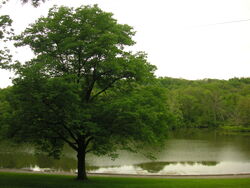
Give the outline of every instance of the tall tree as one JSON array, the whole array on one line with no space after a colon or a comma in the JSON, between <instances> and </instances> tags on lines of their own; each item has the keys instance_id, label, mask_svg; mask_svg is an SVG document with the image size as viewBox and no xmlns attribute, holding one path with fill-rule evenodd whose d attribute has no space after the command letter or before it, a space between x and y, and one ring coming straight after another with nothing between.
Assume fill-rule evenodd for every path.
<instances>
[{"instance_id":1,"label":"tall tree","mask_svg":"<svg viewBox=\"0 0 250 188\"><path fill-rule=\"evenodd\" d=\"M109 154L114 157L116 149L125 149L136 152L144 146L161 144L164 140L170 119L166 117L171 114L165 104L166 96L163 90L152 86L150 82L154 77L155 66L148 64L144 52L133 54L124 50L126 46L136 43L131 39L135 33L131 27L125 24L118 24L111 13L104 12L96 6L86 6L75 9L64 7L55 7L50 10L47 17L42 17L24 31L21 35L16 37L17 46L29 45L36 55L34 59L24 65L16 65L18 77L14 80L13 93L10 103L13 109L11 121L9 123L8 137L34 143L39 148L58 158L64 142L77 151L78 167L78 179L86 179L85 162L85 155L90 152L99 155Z\"/></svg>"},{"instance_id":2,"label":"tall tree","mask_svg":"<svg viewBox=\"0 0 250 188\"><path fill-rule=\"evenodd\" d=\"M232 125L237 126L239 126L250 127L250 119L249 115L250 111L250 97L249 95L247 96L243 96L239 97L239 99L237 103L237 105L235 105L235 112L234 116L231 120L232 123L235 123Z\"/></svg>"}]
</instances>

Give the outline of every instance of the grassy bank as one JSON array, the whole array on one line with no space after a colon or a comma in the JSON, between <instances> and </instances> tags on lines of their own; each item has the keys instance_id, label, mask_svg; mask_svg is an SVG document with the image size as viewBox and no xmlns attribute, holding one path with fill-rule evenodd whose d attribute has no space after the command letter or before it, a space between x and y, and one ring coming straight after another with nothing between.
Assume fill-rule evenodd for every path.
<instances>
[{"instance_id":1,"label":"grassy bank","mask_svg":"<svg viewBox=\"0 0 250 188\"><path fill-rule=\"evenodd\" d=\"M224 131L233 132L235 132L250 133L250 127L236 126L223 126L220 128Z\"/></svg>"},{"instance_id":2,"label":"grassy bank","mask_svg":"<svg viewBox=\"0 0 250 188\"><path fill-rule=\"evenodd\" d=\"M86 182L82 182L76 181L73 176L59 175L52 175L30 174L14 173L4 172L0 172L0 187L3 188L58 188L56 187L63 188L111 188L109 187L118 188L250 188L250 178L234 179L172 179L138 178L97 177L92 177Z\"/></svg>"}]
</instances>

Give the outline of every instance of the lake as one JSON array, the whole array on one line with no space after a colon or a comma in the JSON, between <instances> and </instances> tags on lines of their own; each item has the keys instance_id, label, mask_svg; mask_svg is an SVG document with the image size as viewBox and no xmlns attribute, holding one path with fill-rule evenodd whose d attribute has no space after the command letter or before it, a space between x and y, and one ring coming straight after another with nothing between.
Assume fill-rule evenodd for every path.
<instances>
[{"instance_id":1,"label":"lake","mask_svg":"<svg viewBox=\"0 0 250 188\"><path fill-rule=\"evenodd\" d=\"M91 155L87 155L87 172L98 173L140 174L155 175L187 175L210 174L233 174L250 173L250 136L241 134L228 135L216 130L200 129L182 129L184 130L171 131L165 145L160 152L156 154L157 159L153 161L141 155L136 154L123 151L119 152L120 157L114 161L107 157L98 157ZM0 145L0 168L11 168L24 169L36 171L58 171L75 172L76 162L76 154L71 149L66 147L60 160L55 160L46 156L45 154L35 154L34 150L31 146L23 145L15 146L10 144L2 143Z\"/></svg>"}]
</instances>

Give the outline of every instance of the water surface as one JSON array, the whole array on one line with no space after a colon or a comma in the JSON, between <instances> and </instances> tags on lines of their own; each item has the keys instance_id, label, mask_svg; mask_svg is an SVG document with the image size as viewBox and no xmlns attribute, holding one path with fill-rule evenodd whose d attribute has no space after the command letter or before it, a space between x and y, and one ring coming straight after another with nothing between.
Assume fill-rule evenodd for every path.
<instances>
[{"instance_id":1,"label":"water surface","mask_svg":"<svg viewBox=\"0 0 250 188\"><path fill-rule=\"evenodd\" d=\"M99 173L139 174L170 175L225 174L231 174L250 173L250 136L240 134L234 135L227 135L215 130L202 129L202 130L193 129L174 131L170 133L165 145L160 152L156 154L157 159L153 161L141 155L136 154L123 151L119 152L120 157L114 161L107 157L97 157L90 154L87 158L88 172ZM76 154L71 149L66 148L60 160L55 160L48 157L44 154L35 155L32 147L25 145L19 146L15 146L4 143L0 144L0 168L10 168L29 169L37 171L65 171L74 173L76 165Z\"/></svg>"}]
</instances>

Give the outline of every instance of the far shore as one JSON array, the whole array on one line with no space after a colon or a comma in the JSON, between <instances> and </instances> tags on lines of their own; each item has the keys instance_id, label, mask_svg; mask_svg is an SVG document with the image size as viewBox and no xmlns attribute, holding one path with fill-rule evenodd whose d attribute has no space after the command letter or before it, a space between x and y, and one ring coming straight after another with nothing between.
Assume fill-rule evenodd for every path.
<instances>
[{"instance_id":1,"label":"far shore","mask_svg":"<svg viewBox=\"0 0 250 188\"><path fill-rule=\"evenodd\" d=\"M122 174L102 173L88 173L88 176L111 177L122 177L149 178L157 178L176 179L218 179L237 178L250 178L250 173L232 174L217 174L197 175L154 175L134 174ZM4 172L21 173L41 174L68 175L75 176L76 174L68 172L49 172L35 171L20 169L12 169L0 168L0 172Z\"/></svg>"}]
</instances>

